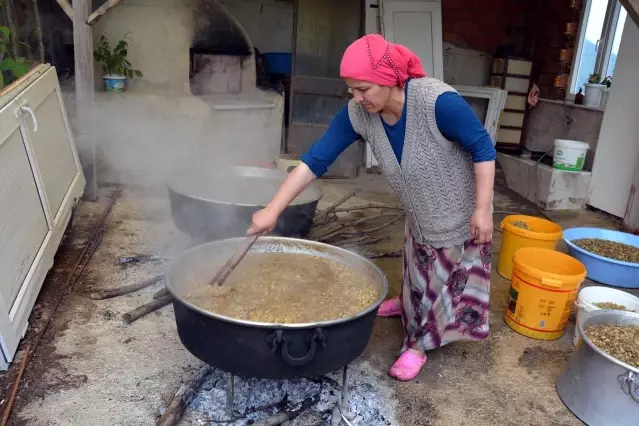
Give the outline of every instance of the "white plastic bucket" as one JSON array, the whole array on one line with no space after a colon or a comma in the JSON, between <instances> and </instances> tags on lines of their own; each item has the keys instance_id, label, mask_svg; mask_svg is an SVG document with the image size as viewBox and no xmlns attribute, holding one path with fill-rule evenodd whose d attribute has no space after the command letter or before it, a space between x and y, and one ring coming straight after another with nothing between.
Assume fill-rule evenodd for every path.
<instances>
[{"instance_id":1,"label":"white plastic bucket","mask_svg":"<svg viewBox=\"0 0 639 426\"><path fill-rule=\"evenodd\" d=\"M586 154L589 148L588 144L584 142L569 140L557 139L554 141L553 164L553 168L565 171L578 172L582 170L584 165Z\"/></svg>"},{"instance_id":2,"label":"white plastic bucket","mask_svg":"<svg viewBox=\"0 0 639 426\"><path fill-rule=\"evenodd\" d=\"M579 293L575 302L576 314L576 324L577 324L583 313L601 309L594 304L607 302L625 306L626 309L633 310L639 313L639 297L636 297L624 291L602 286L593 286L582 289ZM576 325L573 339L573 344L577 345L579 338L579 334Z\"/></svg>"},{"instance_id":3,"label":"white plastic bucket","mask_svg":"<svg viewBox=\"0 0 639 426\"><path fill-rule=\"evenodd\" d=\"M584 105L592 107L599 108L600 106L603 90L607 86L603 84L598 84L586 83L585 86L584 101Z\"/></svg>"}]
</instances>

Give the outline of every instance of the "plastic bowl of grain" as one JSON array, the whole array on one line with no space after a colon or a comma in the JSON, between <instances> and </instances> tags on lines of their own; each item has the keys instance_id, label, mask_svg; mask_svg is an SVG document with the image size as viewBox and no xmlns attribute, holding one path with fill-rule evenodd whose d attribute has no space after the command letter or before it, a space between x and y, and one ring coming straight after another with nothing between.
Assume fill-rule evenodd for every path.
<instances>
[{"instance_id":1,"label":"plastic bowl of grain","mask_svg":"<svg viewBox=\"0 0 639 426\"><path fill-rule=\"evenodd\" d=\"M597 228L582 227L566 229L563 234L563 238L568 247L570 255L574 257L585 265L587 270L587 278L597 282L616 287L627 288L639 288L639 236L612 230Z\"/></svg>"}]
</instances>

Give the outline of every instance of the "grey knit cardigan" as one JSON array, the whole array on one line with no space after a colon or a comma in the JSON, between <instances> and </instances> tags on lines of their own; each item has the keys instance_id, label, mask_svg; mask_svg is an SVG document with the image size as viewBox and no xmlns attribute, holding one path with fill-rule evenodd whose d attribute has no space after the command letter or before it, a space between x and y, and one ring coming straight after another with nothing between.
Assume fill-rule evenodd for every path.
<instances>
[{"instance_id":1,"label":"grey knit cardigan","mask_svg":"<svg viewBox=\"0 0 639 426\"><path fill-rule=\"evenodd\" d=\"M349 117L354 129L369 144L391 187L404 205L408 224L417 242L437 248L460 245L471 238L471 218L474 211L476 193L474 169L470 154L457 144L446 139L439 130L435 118L435 103L439 95L456 89L438 80L430 78L411 79L407 92L407 109L405 141L400 166L387 137L379 114L370 114L352 99L349 104Z\"/></svg>"}]
</instances>

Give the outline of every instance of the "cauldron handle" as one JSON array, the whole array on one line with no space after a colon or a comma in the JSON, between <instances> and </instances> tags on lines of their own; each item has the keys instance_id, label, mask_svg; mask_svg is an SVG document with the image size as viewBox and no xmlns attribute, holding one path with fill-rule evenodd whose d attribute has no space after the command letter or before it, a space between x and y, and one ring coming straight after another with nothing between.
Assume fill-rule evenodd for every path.
<instances>
[{"instance_id":1,"label":"cauldron handle","mask_svg":"<svg viewBox=\"0 0 639 426\"><path fill-rule=\"evenodd\" d=\"M623 392L632 397L635 402L639 403L639 376L635 373L629 370L626 374L622 374L618 376L618 381L620 382Z\"/></svg>"},{"instance_id":2,"label":"cauldron handle","mask_svg":"<svg viewBox=\"0 0 639 426\"><path fill-rule=\"evenodd\" d=\"M281 348L280 353L283 360L291 366L302 366L312 361L317 353L318 340L323 349L326 345L326 339L323 330L320 328L316 328L311 338L309 350L303 357L293 357L288 350L288 338L284 334L282 330L277 330L272 334L267 337L267 340L271 346L272 353L276 352L279 345L281 342Z\"/></svg>"}]
</instances>

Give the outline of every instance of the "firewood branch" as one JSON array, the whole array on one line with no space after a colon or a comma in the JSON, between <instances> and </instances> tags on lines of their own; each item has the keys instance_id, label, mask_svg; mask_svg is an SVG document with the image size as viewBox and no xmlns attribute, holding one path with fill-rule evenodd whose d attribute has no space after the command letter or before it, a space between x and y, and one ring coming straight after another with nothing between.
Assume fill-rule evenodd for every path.
<instances>
[{"instance_id":1,"label":"firewood branch","mask_svg":"<svg viewBox=\"0 0 639 426\"><path fill-rule=\"evenodd\" d=\"M323 210L316 215L316 218L319 222L327 219L329 214L345 202L357 194L360 190L354 190L343 197L333 204L327 208Z\"/></svg>"},{"instance_id":2,"label":"firewood branch","mask_svg":"<svg viewBox=\"0 0 639 426\"><path fill-rule=\"evenodd\" d=\"M188 379L179 389L173 398L170 402L162 416L155 422L156 426L174 426L178 424L184 410L190 402L200 386L211 370L210 366L204 366L195 374Z\"/></svg>"},{"instance_id":3,"label":"firewood branch","mask_svg":"<svg viewBox=\"0 0 639 426\"><path fill-rule=\"evenodd\" d=\"M404 213L402 213L397 215L392 219L378 226L367 229L360 231L364 234L368 234L376 232L381 230L393 224L399 220L400 219L404 217Z\"/></svg>"},{"instance_id":4,"label":"firewood branch","mask_svg":"<svg viewBox=\"0 0 639 426\"><path fill-rule=\"evenodd\" d=\"M364 205L349 207L336 208L332 211L333 213L350 212L366 210L370 209L391 210L403 210L402 206L391 206L385 205L369 204Z\"/></svg>"}]
</instances>

